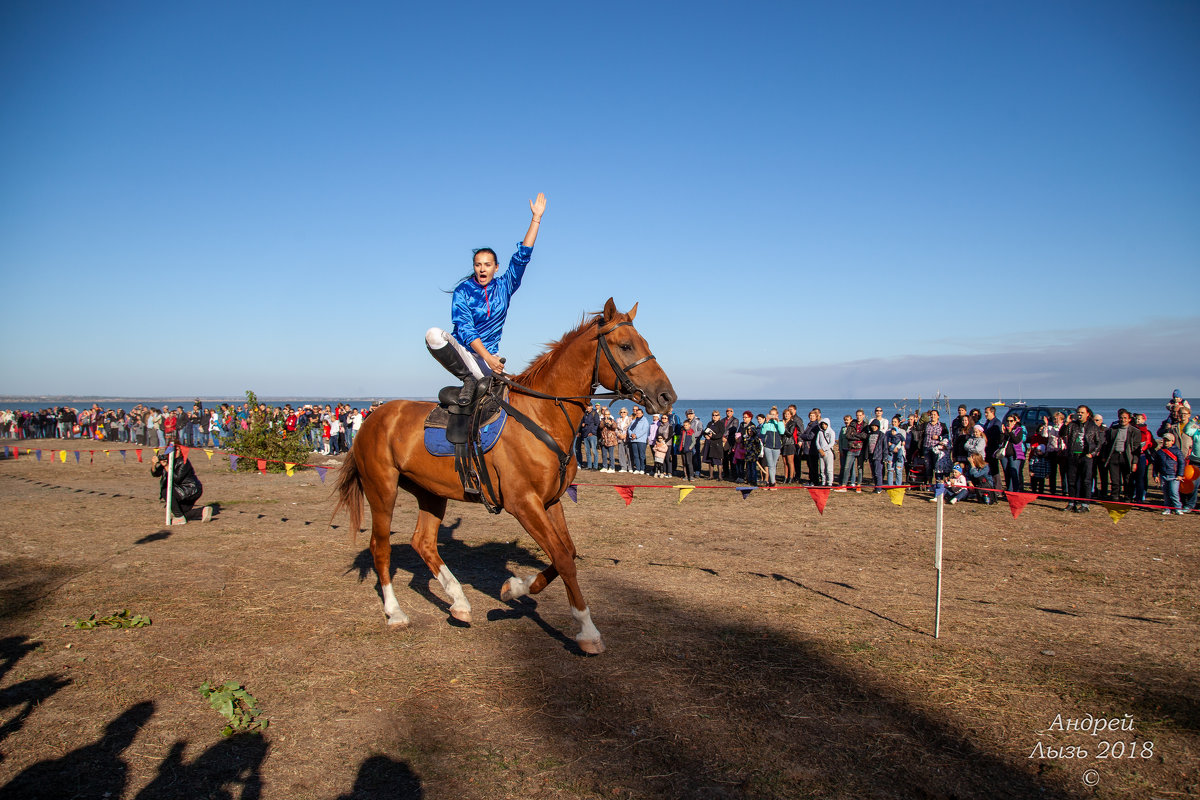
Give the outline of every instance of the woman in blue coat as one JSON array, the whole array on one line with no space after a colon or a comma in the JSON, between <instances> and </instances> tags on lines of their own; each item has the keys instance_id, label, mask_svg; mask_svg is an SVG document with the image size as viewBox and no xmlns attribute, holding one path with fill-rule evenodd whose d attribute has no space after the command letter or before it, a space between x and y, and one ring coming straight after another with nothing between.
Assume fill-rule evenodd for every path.
<instances>
[{"instance_id":1,"label":"woman in blue coat","mask_svg":"<svg viewBox=\"0 0 1200 800\"><path fill-rule=\"evenodd\" d=\"M490 247L474 251L473 271L455 287L451 304L452 332L430 327L426 334L427 348L438 362L463 383L457 400L460 405L470 405L478 381L485 376L504 371L498 353L502 332L512 296L519 287L534 246L546 204L545 195L540 192L530 203L532 217L526 235L511 258L507 270L497 278L497 255Z\"/></svg>"}]
</instances>

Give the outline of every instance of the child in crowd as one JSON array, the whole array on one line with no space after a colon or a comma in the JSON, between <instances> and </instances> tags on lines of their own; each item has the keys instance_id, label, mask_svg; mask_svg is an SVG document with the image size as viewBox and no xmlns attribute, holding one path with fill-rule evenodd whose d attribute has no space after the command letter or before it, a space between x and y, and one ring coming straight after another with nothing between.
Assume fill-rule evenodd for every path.
<instances>
[{"instance_id":1,"label":"child in crowd","mask_svg":"<svg viewBox=\"0 0 1200 800\"><path fill-rule=\"evenodd\" d=\"M1185 463L1179 449L1176 445L1176 438L1173 432L1167 431L1163 435L1159 448L1155 455L1155 465L1163 491L1164 503L1168 508L1161 513L1165 516L1173 513L1183 515L1182 506L1179 491L1180 477L1184 470Z\"/></svg>"},{"instance_id":2,"label":"child in crowd","mask_svg":"<svg viewBox=\"0 0 1200 800\"><path fill-rule=\"evenodd\" d=\"M819 478L821 486L832 486L834 479L834 459L833 450L835 437L830 425L830 421L827 417L821 419L813 444L816 448L819 461ZM848 426L850 417L846 417L846 423Z\"/></svg>"},{"instance_id":3,"label":"child in crowd","mask_svg":"<svg viewBox=\"0 0 1200 800\"><path fill-rule=\"evenodd\" d=\"M901 429L902 418L898 414L893 416L892 423L889 427L886 436L887 484L891 486L898 486L905 483L906 432Z\"/></svg>"},{"instance_id":4,"label":"child in crowd","mask_svg":"<svg viewBox=\"0 0 1200 800\"><path fill-rule=\"evenodd\" d=\"M947 483L946 492L950 496L949 503L954 504L961 500L965 500L969 492L967 479L962 465L958 463L954 463L951 469L951 473Z\"/></svg>"},{"instance_id":5,"label":"child in crowd","mask_svg":"<svg viewBox=\"0 0 1200 800\"><path fill-rule=\"evenodd\" d=\"M1028 465L1031 478L1031 492L1041 494L1045 492L1046 479L1050 476L1051 465L1047 455L1047 447L1043 444L1037 444L1032 447L1029 454Z\"/></svg>"},{"instance_id":6,"label":"child in crowd","mask_svg":"<svg viewBox=\"0 0 1200 800\"><path fill-rule=\"evenodd\" d=\"M666 457L670 447L663 433L657 433L653 447L655 469L654 474L657 477L666 477L665 465Z\"/></svg>"}]
</instances>

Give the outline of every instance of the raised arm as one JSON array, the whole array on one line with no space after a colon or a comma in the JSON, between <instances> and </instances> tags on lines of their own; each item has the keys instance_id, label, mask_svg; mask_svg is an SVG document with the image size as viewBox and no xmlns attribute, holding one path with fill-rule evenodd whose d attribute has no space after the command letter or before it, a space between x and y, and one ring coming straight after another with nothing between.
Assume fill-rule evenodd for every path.
<instances>
[{"instance_id":1,"label":"raised arm","mask_svg":"<svg viewBox=\"0 0 1200 800\"><path fill-rule=\"evenodd\" d=\"M522 243L526 247L531 248L534 246L540 226L541 219L546 207L546 200L543 193L539 193L535 200L531 200L530 204L532 216L530 224Z\"/></svg>"}]
</instances>

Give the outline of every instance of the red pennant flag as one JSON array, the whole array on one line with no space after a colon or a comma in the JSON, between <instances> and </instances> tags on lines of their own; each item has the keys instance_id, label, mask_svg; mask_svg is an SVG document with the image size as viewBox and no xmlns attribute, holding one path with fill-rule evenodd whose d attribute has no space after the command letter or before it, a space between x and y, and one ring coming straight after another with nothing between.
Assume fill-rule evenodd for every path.
<instances>
[{"instance_id":1,"label":"red pennant flag","mask_svg":"<svg viewBox=\"0 0 1200 800\"><path fill-rule=\"evenodd\" d=\"M139 463L143 463L143 453L141 448L137 448L135 451L136 456Z\"/></svg>"},{"instance_id":2,"label":"red pennant flag","mask_svg":"<svg viewBox=\"0 0 1200 800\"><path fill-rule=\"evenodd\" d=\"M187 460L190 447L180 445L180 451L182 455L184 460Z\"/></svg>"},{"instance_id":3,"label":"red pennant flag","mask_svg":"<svg viewBox=\"0 0 1200 800\"><path fill-rule=\"evenodd\" d=\"M1038 496L1033 493L1012 492L1010 491L1006 493L1007 498L1013 518L1017 518L1026 505Z\"/></svg>"},{"instance_id":4,"label":"red pennant flag","mask_svg":"<svg viewBox=\"0 0 1200 800\"><path fill-rule=\"evenodd\" d=\"M94 452L93 450L89 450L89 462L90 464L94 464Z\"/></svg>"},{"instance_id":5,"label":"red pennant flag","mask_svg":"<svg viewBox=\"0 0 1200 800\"><path fill-rule=\"evenodd\" d=\"M631 503L634 495L634 487L626 485L618 485L614 487L620 496L624 499L627 506Z\"/></svg>"},{"instance_id":6,"label":"red pennant flag","mask_svg":"<svg viewBox=\"0 0 1200 800\"><path fill-rule=\"evenodd\" d=\"M266 474L266 461L263 459L258 459L256 460L258 471L263 474Z\"/></svg>"},{"instance_id":7,"label":"red pennant flag","mask_svg":"<svg viewBox=\"0 0 1200 800\"><path fill-rule=\"evenodd\" d=\"M19 448L13 448L13 457L12 455L13 460L18 460L19 452Z\"/></svg>"},{"instance_id":8,"label":"red pennant flag","mask_svg":"<svg viewBox=\"0 0 1200 800\"><path fill-rule=\"evenodd\" d=\"M818 511L822 516L831 491L830 487L816 488L808 487L808 491L814 502Z\"/></svg>"}]
</instances>

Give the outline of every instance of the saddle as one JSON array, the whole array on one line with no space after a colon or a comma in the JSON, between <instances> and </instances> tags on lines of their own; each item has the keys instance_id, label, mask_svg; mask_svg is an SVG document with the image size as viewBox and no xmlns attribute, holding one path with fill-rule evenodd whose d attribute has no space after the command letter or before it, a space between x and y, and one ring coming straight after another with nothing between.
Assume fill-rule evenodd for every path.
<instances>
[{"instance_id":1,"label":"saddle","mask_svg":"<svg viewBox=\"0 0 1200 800\"><path fill-rule=\"evenodd\" d=\"M479 381L471 402L466 406L457 403L460 386L446 386L438 392L438 403L430 412L424 423L427 450L433 454L449 454L444 451L437 453L430 445L430 430L445 430L445 441L453 446L455 466L466 497L477 497L491 513L499 513L500 509L484 463L484 454L496 441L504 412L501 404L505 401L507 389L503 383L489 376ZM481 441L480 429L488 428L499 421L486 443Z\"/></svg>"}]
</instances>

